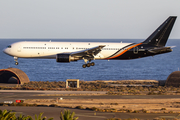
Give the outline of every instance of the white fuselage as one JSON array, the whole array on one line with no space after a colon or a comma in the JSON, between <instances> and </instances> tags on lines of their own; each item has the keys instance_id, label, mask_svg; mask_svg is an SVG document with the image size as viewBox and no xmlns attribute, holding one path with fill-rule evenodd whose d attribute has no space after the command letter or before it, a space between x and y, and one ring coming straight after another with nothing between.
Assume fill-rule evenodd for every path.
<instances>
[{"instance_id":1,"label":"white fuselage","mask_svg":"<svg viewBox=\"0 0 180 120\"><path fill-rule=\"evenodd\" d=\"M56 59L56 55L62 53L71 53L86 50L84 49L88 49L101 45L105 45L101 52L100 52L95 56L95 59L104 59L112 55L122 48L128 45L133 44L131 43L112 43L94 42L50 42L38 42L30 41L32 42L26 41L22 41L24 42L17 42L12 44L8 47L4 49L4 52L9 55L14 57L23 58L41 58L52 59Z\"/></svg>"}]
</instances>

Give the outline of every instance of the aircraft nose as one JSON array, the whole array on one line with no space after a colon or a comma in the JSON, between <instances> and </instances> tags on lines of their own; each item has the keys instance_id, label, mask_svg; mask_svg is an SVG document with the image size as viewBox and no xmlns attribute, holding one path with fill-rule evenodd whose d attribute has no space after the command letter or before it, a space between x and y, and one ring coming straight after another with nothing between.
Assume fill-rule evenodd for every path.
<instances>
[{"instance_id":1,"label":"aircraft nose","mask_svg":"<svg viewBox=\"0 0 180 120\"><path fill-rule=\"evenodd\" d=\"M8 54L8 51L6 47L4 50L3 48L3 52L6 54Z\"/></svg>"}]
</instances>

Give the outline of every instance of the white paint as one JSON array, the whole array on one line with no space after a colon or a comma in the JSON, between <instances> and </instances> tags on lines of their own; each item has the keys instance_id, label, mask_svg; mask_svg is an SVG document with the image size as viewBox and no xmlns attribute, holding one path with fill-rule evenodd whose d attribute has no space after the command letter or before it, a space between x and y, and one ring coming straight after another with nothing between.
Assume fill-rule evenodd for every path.
<instances>
[{"instance_id":1,"label":"white paint","mask_svg":"<svg viewBox=\"0 0 180 120\"><path fill-rule=\"evenodd\" d=\"M112 43L90 42L92 43L86 42L47 42L30 42L22 41L24 42L19 42L11 44L11 48L9 47L5 48L3 51L8 55L20 58L39 58L52 59L56 59L56 55L62 53L68 53L79 52L84 50L86 49L80 49L83 48L89 49L95 47L96 47L100 45L105 45L105 47L95 56L93 57L96 59L103 59L108 57L112 55L118 51L120 49L132 43ZM19 46L21 46L21 51L19 51Z\"/></svg>"}]
</instances>

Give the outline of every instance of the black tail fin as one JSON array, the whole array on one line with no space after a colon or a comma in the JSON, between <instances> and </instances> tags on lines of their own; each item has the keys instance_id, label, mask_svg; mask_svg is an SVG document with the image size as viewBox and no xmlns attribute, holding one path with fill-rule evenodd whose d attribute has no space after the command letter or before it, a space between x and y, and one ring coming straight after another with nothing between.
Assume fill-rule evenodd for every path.
<instances>
[{"instance_id":1,"label":"black tail fin","mask_svg":"<svg viewBox=\"0 0 180 120\"><path fill-rule=\"evenodd\" d=\"M165 46L166 43L171 31L177 17L175 16L171 16L163 23L149 36L143 43L145 44L149 44L157 46Z\"/></svg>"}]
</instances>

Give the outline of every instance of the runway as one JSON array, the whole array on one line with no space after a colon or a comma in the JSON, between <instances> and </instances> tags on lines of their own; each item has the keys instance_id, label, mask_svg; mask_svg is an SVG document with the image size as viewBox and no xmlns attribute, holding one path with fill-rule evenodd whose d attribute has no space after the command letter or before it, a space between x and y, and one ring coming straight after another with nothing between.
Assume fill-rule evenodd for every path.
<instances>
[{"instance_id":1,"label":"runway","mask_svg":"<svg viewBox=\"0 0 180 120\"><path fill-rule=\"evenodd\" d=\"M107 93L104 91L47 91L25 90L0 90L0 101L1 103L5 101L11 101L15 102L18 99L53 99L58 97L62 97L58 95L69 94L97 94L104 95ZM76 99L85 97L87 96L63 96L63 98L70 98L72 97L73 99L78 98ZM92 96L88 96L86 97L90 97Z\"/></svg>"},{"instance_id":2,"label":"runway","mask_svg":"<svg viewBox=\"0 0 180 120\"><path fill-rule=\"evenodd\" d=\"M0 90L0 103L4 102L5 101L12 101L14 102L19 99L54 99L62 97L64 99L161 99L159 98L163 99L176 98L180 98L180 95L108 95L107 96L106 91L48 91L24 90ZM63 94L75 94L72 96L63 96ZM90 95L93 94L95 95ZM79 95L80 94L82 95Z\"/></svg>"}]
</instances>

